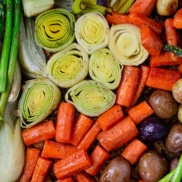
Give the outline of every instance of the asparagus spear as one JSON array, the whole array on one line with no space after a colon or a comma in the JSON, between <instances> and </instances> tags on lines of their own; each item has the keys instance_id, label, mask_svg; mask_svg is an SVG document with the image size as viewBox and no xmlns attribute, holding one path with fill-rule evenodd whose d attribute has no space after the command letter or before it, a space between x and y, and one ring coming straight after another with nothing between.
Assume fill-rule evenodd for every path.
<instances>
[{"instance_id":1,"label":"asparagus spear","mask_svg":"<svg viewBox=\"0 0 182 182\"><path fill-rule=\"evenodd\" d=\"M7 84L6 91L1 94L0 97L0 120L2 120L4 116L4 110L7 103L8 99L11 89L13 82L14 73L17 59L18 49L18 36L20 28L20 19L21 15L20 10L20 0L14 0L14 11L13 13L13 8L11 8L11 12L12 11L10 14L14 15L13 25L12 34L12 39L11 44L5 45L9 47L10 47L9 64L7 68L7 74L8 72L7 80ZM10 3L10 0L7 0L7 5L12 5L12 0Z\"/></svg>"},{"instance_id":2,"label":"asparagus spear","mask_svg":"<svg viewBox=\"0 0 182 182\"><path fill-rule=\"evenodd\" d=\"M5 91L6 89L7 79L9 56L11 41L12 34L13 16L13 1L11 0L6 0L6 5L5 3L6 9L6 16L5 27L5 31L3 43L1 55L0 60L0 93L6 92Z\"/></svg>"}]
</instances>

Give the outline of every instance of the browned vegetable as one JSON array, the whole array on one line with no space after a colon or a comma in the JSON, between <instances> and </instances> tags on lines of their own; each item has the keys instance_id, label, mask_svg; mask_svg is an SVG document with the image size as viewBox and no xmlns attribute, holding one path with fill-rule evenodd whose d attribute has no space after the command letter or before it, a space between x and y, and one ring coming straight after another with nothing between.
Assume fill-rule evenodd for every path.
<instances>
[{"instance_id":1,"label":"browned vegetable","mask_svg":"<svg viewBox=\"0 0 182 182\"><path fill-rule=\"evenodd\" d=\"M149 150L148 152L144 153L141 157L139 161L139 173L143 181L144 180L146 182L156 182L160 179L167 173L168 169L168 165L167 160L158 153L157 152L153 150Z\"/></svg>"},{"instance_id":2,"label":"browned vegetable","mask_svg":"<svg viewBox=\"0 0 182 182\"><path fill-rule=\"evenodd\" d=\"M163 90L155 90L151 95L149 99L149 102L157 117L164 119L169 119L175 115L177 114L178 110L178 104L176 100L173 97L171 92Z\"/></svg>"},{"instance_id":3,"label":"browned vegetable","mask_svg":"<svg viewBox=\"0 0 182 182\"><path fill-rule=\"evenodd\" d=\"M130 181L131 171L131 166L129 162L124 158L122 156L120 157L116 157L111 160L107 166L106 166L101 174L100 179L99 177L99 182L128 182Z\"/></svg>"},{"instance_id":4,"label":"browned vegetable","mask_svg":"<svg viewBox=\"0 0 182 182\"><path fill-rule=\"evenodd\" d=\"M167 137L166 141L166 145L167 149L176 155L180 155L182 152L182 124L176 124L172 126Z\"/></svg>"}]
</instances>

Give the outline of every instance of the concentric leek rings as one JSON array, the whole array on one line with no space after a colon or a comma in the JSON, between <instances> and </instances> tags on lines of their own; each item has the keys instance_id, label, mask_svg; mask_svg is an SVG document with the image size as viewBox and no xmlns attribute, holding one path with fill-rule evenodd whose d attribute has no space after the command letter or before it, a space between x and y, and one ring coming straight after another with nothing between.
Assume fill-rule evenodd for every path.
<instances>
[{"instance_id":1,"label":"concentric leek rings","mask_svg":"<svg viewBox=\"0 0 182 182\"><path fill-rule=\"evenodd\" d=\"M84 80L70 88L66 93L65 96L65 100L70 103L71 103L76 107L78 111L88 116L94 117L98 116L107 110L114 105L116 97L114 93L109 89L103 85L95 81L91 80Z\"/></svg>"},{"instance_id":2,"label":"concentric leek rings","mask_svg":"<svg viewBox=\"0 0 182 182\"><path fill-rule=\"evenodd\" d=\"M108 45L113 54L114 54L121 64L126 65L130 65L137 66L144 62L147 58L149 54L147 50L142 46L141 41L140 29L136 26L131 24L120 24L118 25L113 25L110 30L110 40L109 45Z\"/></svg>"},{"instance_id":3,"label":"concentric leek rings","mask_svg":"<svg viewBox=\"0 0 182 182\"><path fill-rule=\"evenodd\" d=\"M112 53L108 48L102 48L95 51L95 52L91 54L89 62L89 72L90 76L92 79L101 83L105 86L112 90L117 88L120 82L122 73L123 66L119 64L119 63Z\"/></svg>"},{"instance_id":4,"label":"concentric leek rings","mask_svg":"<svg viewBox=\"0 0 182 182\"><path fill-rule=\"evenodd\" d=\"M76 21L75 26L75 34L77 42L83 47L85 48L88 54L91 54L96 50L107 46L109 41L109 26L104 16L100 13L96 12L91 12L93 13L87 13L82 16Z\"/></svg>"},{"instance_id":5,"label":"concentric leek rings","mask_svg":"<svg viewBox=\"0 0 182 182\"><path fill-rule=\"evenodd\" d=\"M36 79L30 80L27 82L25 86L19 102L19 114L21 119L21 123L22 127L27 128L28 128L40 122L44 119L56 109L61 99L61 92L59 88L51 81L49 79L43 78L39 78L41 79Z\"/></svg>"},{"instance_id":6,"label":"concentric leek rings","mask_svg":"<svg viewBox=\"0 0 182 182\"><path fill-rule=\"evenodd\" d=\"M75 19L73 14L67 10L60 8L56 8L58 9L53 9L46 11L42 13L36 18L35 23L35 35L36 43L45 49L51 52L57 52L64 49L65 48L72 43L75 39L74 31Z\"/></svg>"},{"instance_id":7,"label":"concentric leek rings","mask_svg":"<svg viewBox=\"0 0 182 182\"><path fill-rule=\"evenodd\" d=\"M65 49L53 55L48 62L46 69L46 70L48 74L48 78L50 79L59 86L63 88L67 88L72 86L84 79L87 76L88 72L89 64L88 62L89 58L87 53L79 44L73 43Z\"/></svg>"}]
</instances>

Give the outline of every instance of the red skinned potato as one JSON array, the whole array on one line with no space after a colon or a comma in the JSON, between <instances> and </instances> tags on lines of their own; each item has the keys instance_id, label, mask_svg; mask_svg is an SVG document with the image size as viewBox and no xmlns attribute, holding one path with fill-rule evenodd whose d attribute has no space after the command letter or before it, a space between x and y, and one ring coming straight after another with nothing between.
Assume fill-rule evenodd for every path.
<instances>
[{"instance_id":1,"label":"red skinned potato","mask_svg":"<svg viewBox=\"0 0 182 182\"><path fill-rule=\"evenodd\" d=\"M168 169L168 165L167 160L158 153L157 152L153 150L150 150L148 151L142 155L139 161L139 173L143 181L148 182L157 182L167 173Z\"/></svg>"}]
</instances>

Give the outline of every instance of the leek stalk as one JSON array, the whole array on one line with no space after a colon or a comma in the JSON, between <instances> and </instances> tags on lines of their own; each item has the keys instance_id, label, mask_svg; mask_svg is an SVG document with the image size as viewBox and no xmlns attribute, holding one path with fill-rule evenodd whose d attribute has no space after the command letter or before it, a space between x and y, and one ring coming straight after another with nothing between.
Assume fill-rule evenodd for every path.
<instances>
[{"instance_id":1,"label":"leek stalk","mask_svg":"<svg viewBox=\"0 0 182 182\"><path fill-rule=\"evenodd\" d=\"M37 15L52 8L53 8L54 4L54 0L37 0L39 1L35 0L22 0L23 9L24 11L24 15L27 17L32 17Z\"/></svg>"},{"instance_id":2,"label":"leek stalk","mask_svg":"<svg viewBox=\"0 0 182 182\"><path fill-rule=\"evenodd\" d=\"M137 66L141 64L147 59L149 54L147 50L142 46L141 41L140 29L136 26L128 23L129 24L124 24L114 25L111 27L110 34L110 41L108 46L111 51L115 56L120 63L120 64L125 65L130 65Z\"/></svg>"},{"instance_id":3,"label":"leek stalk","mask_svg":"<svg viewBox=\"0 0 182 182\"><path fill-rule=\"evenodd\" d=\"M60 8L54 8L56 9L49 10L42 13L38 16L37 17L35 21L35 39L37 44L47 50L51 52L57 52L62 50L71 44L75 39L74 31L75 19L74 15L67 10Z\"/></svg>"},{"instance_id":4,"label":"leek stalk","mask_svg":"<svg viewBox=\"0 0 182 182\"><path fill-rule=\"evenodd\" d=\"M7 81L8 72L9 56L11 41L12 36L13 18L13 1L11 0L7 0L5 5L6 7L6 11L5 30L3 43L1 55L0 60L0 93L2 93L6 91Z\"/></svg>"},{"instance_id":5,"label":"leek stalk","mask_svg":"<svg viewBox=\"0 0 182 182\"><path fill-rule=\"evenodd\" d=\"M50 80L46 78L36 78L38 79L33 79L26 82L24 86L23 92L20 98L18 106L18 114L21 120L21 126L24 128L29 128L42 121L52 113L57 107L61 99L61 92L58 86L55 84Z\"/></svg>"},{"instance_id":6,"label":"leek stalk","mask_svg":"<svg viewBox=\"0 0 182 182\"><path fill-rule=\"evenodd\" d=\"M89 55L93 53L95 51L100 48L107 47L107 46L109 42L109 31L110 29L108 24L105 18L101 13L96 12L93 12L82 15L79 19L78 18L75 24L75 34L77 42L83 47L84 47L87 52Z\"/></svg>"},{"instance_id":7,"label":"leek stalk","mask_svg":"<svg viewBox=\"0 0 182 182\"><path fill-rule=\"evenodd\" d=\"M10 50L9 62L8 73L6 89L6 91L1 94L0 97L0 118L3 119L4 115L4 111L8 100L9 94L10 94L13 82L13 79L16 66L18 50L18 45L19 41L18 38L20 27L20 16L21 18L20 9L20 0L15 0L14 3L14 21L12 33L12 39L11 46L8 45L6 48L9 47L11 47Z\"/></svg>"},{"instance_id":8,"label":"leek stalk","mask_svg":"<svg viewBox=\"0 0 182 182\"><path fill-rule=\"evenodd\" d=\"M113 106L115 102L116 96L112 91L103 85L98 82L91 80L83 80L69 89L66 93L65 96L65 100L70 103L74 105L77 109L80 112L88 116L95 117L99 116L100 115L107 110Z\"/></svg>"},{"instance_id":9,"label":"leek stalk","mask_svg":"<svg viewBox=\"0 0 182 182\"><path fill-rule=\"evenodd\" d=\"M47 74L49 79L51 80L59 86L63 88L67 88L72 86L84 79L87 76L88 72L89 58L87 53L84 48L83 48L79 45L80 44L74 43L69 46L63 50L59 52L54 54L49 60L46 67Z\"/></svg>"},{"instance_id":10,"label":"leek stalk","mask_svg":"<svg viewBox=\"0 0 182 182\"><path fill-rule=\"evenodd\" d=\"M95 52L91 54L89 62L89 74L92 79L99 82L100 83L112 90L116 89L118 86L120 82L123 68L123 66L119 64L119 63L115 57L112 53L108 48L102 48L95 51Z\"/></svg>"},{"instance_id":11,"label":"leek stalk","mask_svg":"<svg viewBox=\"0 0 182 182\"><path fill-rule=\"evenodd\" d=\"M38 46L35 41L34 31L35 27L35 23L33 18L30 18L24 17L22 15L20 25L19 44L19 48L18 57L21 67L22 72L29 78L44 77L45 77L46 57L42 47Z\"/></svg>"}]
</instances>

